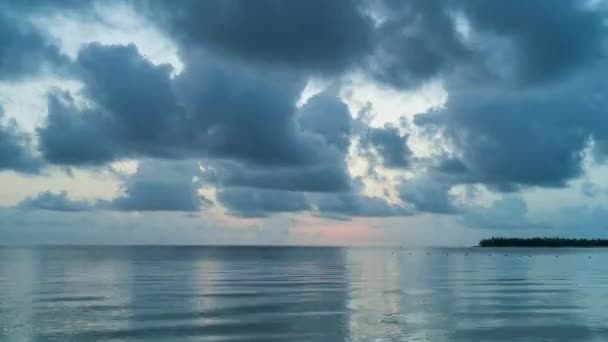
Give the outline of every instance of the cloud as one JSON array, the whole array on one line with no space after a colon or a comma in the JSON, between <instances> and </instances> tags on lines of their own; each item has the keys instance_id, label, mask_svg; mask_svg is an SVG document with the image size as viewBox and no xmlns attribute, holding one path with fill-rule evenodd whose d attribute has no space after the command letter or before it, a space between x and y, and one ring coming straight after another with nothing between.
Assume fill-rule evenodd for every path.
<instances>
[{"instance_id":1,"label":"cloud","mask_svg":"<svg viewBox=\"0 0 608 342\"><path fill-rule=\"evenodd\" d=\"M201 186L198 162L189 160L183 161L169 161L150 159L140 161L136 172L132 174L119 175L121 182L121 193L112 200L80 201L70 199L65 191L56 192L46 191L25 199L16 206L22 209L34 209L51 211L74 212L100 210L133 211L170 211L197 212L211 205L212 202L197 192Z\"/></svg>"},{"instance_id":2,"label":"cloud","mask_svg":"<svg viewBox=\"0 0 608 342\"><path fill-rule=\"evenodd\" d=\"M174 157L181 152L176 150L175 144L183 147L185 143L181 133L182 126L187 124L172 92L170 80L171 67L165 65L155 66L141 56L134 45L124 46L104 46L97 44L92 44L80 49L77 61L77 67L84 83L84 95L94 104L85 108L79 108L68 94L52 94L49 98L49 112L45 126L38 129L40 140L40 148L46 159L53 163L72 165L102 164L115 160L135 156L151 156Z\"/></svg>"},{"instance_id":3,"label":"cloud","mask_svg":"<svg viewBox=\"0 0 608 342\"><path fill-rule=\"evenodd\" d=\"M66 68L69 63L68 58L61 54L58 48L49 42L43 34L36 29L23 14L6 4L0 4L0 42L2 46L0 53L0 81L12 81L22 79L25 77L34 75L44 70L59 69Z\"/></svg>"},{"instance_id":4,"label":"cloud","mask_svg":"<svg viewBox=\"0 0 608 342\"><path fill-rule=\"evenodd\" d=\"M325 92L311 97L296 113L297 122L302 129L307 132L311 132L321 137L327 145L336 148L343 154L347 152L351 144L352 122L352 116L346 104L338 97L329 92Z\"/></svg>"},{"instance_id":5,"label":"cloud","mask_svg":"<svg viewBox=\"0 0 608 342\"><path fill-rule=\"evenodd\" d=\"M373 158L369 153L372 150L377 152L381 158L383 166L389 168L405 168L409 166L412 161L413 153L407 144L408 135L401 135L398 128L390 125L386 125L382 128L367 127L361 134L361 147L367 158Z\"/></svg>"},{"instance_id":6,"label":"cloud","mask_svg":"<svg viewBox=\"0 0 608 342\"><path fill-rule=\"evenodd\" d=\"M380 21L375 30L374 47L362 68L370 75L383 82L398 88L412 87L433 79L447 79L458 87L501 82L513 85L534 85L559 80L600 62L605 53L604 45L606 29L604 23L605 12L601 8L579 0L568 0L555 3L540 1L512 2L489 2L481 0L449 1L387 1L375 1L371 10Z\"/></svg>"},{"instance_id":7,"label":"cloud","mask_svg":"<svg viewBox=\"0 0 608 342\"><path fill-rule=\"evenodd\" d=\"M438 176L450 178L453 183L480 183L495 191L512 192L532 186L551 187L566 187L569 181L583 174L582 162L590 146L597 162L601 162L605 153L602 148L608 136L607 123L603 110L607 99L597 90L605 87L604 76L607 70L595 63L604 53L605 28L602 23L605 13L599 9L586 6L580 1L565 1L555 4L536 1L521 3L495 3L472 0L454 3L454 8L464 15L472 31L471 38L475 44L486 42L491 50L477 49L477 56L492 76L492 83L487 80L470 83L465 87L452 76L446 84L449 95L448 101L444 107L416 116L414 121L420 129L443 135L449 153L437 162ZM579 39L582 35L590 39Z\"/></svg>"},{"instance_id":8,"label":"cloud","mask_svg":"<svg viewBox=\"0 0 608 342\"><path fill-rule=\"evenodd\" d=\"M516 2L489 2L481 0L454 1L455 9L463 12L473 30L481 35L480 39L491 40L498 37L498 42L490 45L493 51L486 51L485 59L488 63L488 67L503 71L498 73L508 80L513 80L519 83L540 83L558 79L578 70L587 68L600 61L605 52L603 48L606 30L604 22L605 13L597 8L591 8L586 2L578 0L569 0L557 2L536 1Z\"/></svg>"},{"instance_id":9,"label":"cloud","mask_svg":"<svg viewBox=\"0 0 608 342\"><path fill-rule=\"evenodd\" d=\"M137 171L133 174L124 177L122 187L123 194L112 200L99 205L106 208L123 211L175 211L196 212L207 206L211 205L211 202L199 193L200 183L197 178L200 172L197 161L179 161L144 160L139 163Z\"/></svg>"},{"instance_id":10,"label":"cloud","mask_svg":"<svg viewBox=\"0 0 608 342\"><path fill-rule=\"evenodd\" d=\"M135 46L107 46L91 44L80 50L77 62L84 85L83 93L93 104L87 108L79 108L69 96L51 96L49 100L49 113L46 124L38 130L42 153L51 163L73 165L101 164L126 158L153 157L174 159L211 157L221 159L231 159L258 165L307 165L331 162L340 157L327 140L328 134L314 132L319 126L303 132L297 120L295 104L304 86L303 79L282 73L269 73L225 61L201 58L188 65L178 77L170 79L171 68L166 65L154 65L141 56Z\"/></svg>"},{"instance_id":11,"label":"cloud","mask_svg":"<svg viewBox=\"0 0 608 342\"><path fill-rule=\"evenodd\" d=\"M257 163L247 163L247 159L243 160L210 160L206 163L207 169L203 176L208 182L224 187L236 186L241 187L250 187L279 190L315 192L338 192L349 191L352 187L352 182L345 160L350 146L352 130L351 125L352 118L347 107L339 98L323 93L313 97L295 113L293 123L295 130L291 132L304 146L293 148L292 154L302 153L314 153L314 157L302 159L306 163L282 163L278 165ZM276 138L276 134L268 133L268 137ZM271 123L264 121L260 124L268 125ZM280 132L280 126L274 132ZM245 126L252 128L254 124Z\"/></svg>"},{"instance_id":12,"label":"cloud","mask_svg":"<svg viewBox=\"0 0 608 342\"><path fill-rule=\"evenodd\" d=\"M379 217L402 216L408 216L414 214L411 210L400 204L391 204L382 198L366 196L349 193L347 194L335 194L318 196L314 203L316 211L323 216L340 218L361 217Z\"/></svg>"},{"instance_id":13,"label":"cloud","mask_svg":"<svg viewBox=\"0 0 608 342\"><path fill-rule=\"evenodd\" d=\"M211 49L242 60L306 70L312 72L328 72L333 73L344 70L368 52L372 44L372 20L364 13L361 1L341 0L330 1L316 0L301 2L261 1L200 1L192 0L169 4L158 2L145 2L146 13L156 19L180 42L183 50L198 48Z\"/></svg>"},{"instance_id":14,"label":"cloud","mask_svg":"<svg viewBox=\"0 0 608 342\"><path fill-rule=\"evenodd\" d=\"M431 79L439 78L454 71L461 64L469 64L473 58L473 54L464 43L459 35L453 19L448 1L426 1L422 0L406 1L397 1L388 0L372 2L378 4L371 9L382 21L377 27L374 33L375 43L375 49L364 65L364 70L377 80L399 88L411 88Z\"/></svg>"},{"instance_id":15,"label":"cloud","mask_svg":"<svg viewBox=\"0 0 608 342\"><path fill-rule=\"evenodd\" d=\"M305 85L304 80L297 75L281 72L268 72L233 62L214 60L210 55L191 56L185 69L176 80L176 88L192 119L190 126L194 131L194 142L204 147L210 156L218 158L236 159L255 164L276 165L300 165L310 163L318 158L315 149L319 142L309 139L299 134L294 115L296 109L295 105Z\"/></svg>"},{"instance_id":16,"label":"cloud","mask_svg":"<svg viewBox=\"0 0 608 342\"><path fill-rule=\"evenodd\" d=\"M493 3L481 1L454 2L454 8L463 14L471 28L475 43L491 42L492 50L476 50L476 56L493 76L492 83L483 82L471 83L464 87L452 77L447 84L449 95L446 107L415 117L418 127L431 128L444 135L451 155L439 163L439 171L456 183L483 183L493 190L510 192L529 186L564 187L568 181L581 176L584 153L593 140L596 159L601 161L603 154L601 147L607 136L606 119L602 112L607 99L596 90L604 87L602 79L606 71L593 62L604 55L603 44L605 29L602 23L604 12L586 7L579 1L566 1L555 4L541 2L509 3ZM579 39L587 35L590 39Z\"/></svg>"},{"instance_id":17,"label":"cloud","mask_svg":"<svg viewBox=\"0 0 608 342\"><path fill-rule=\"evenodd\" d=\"M564 187L567 181L581 175L584 153L592 139L603 141L608 136L607 119L603 112L606 105L606 98L597 92L605 85L601 78L591 78L591 74L602 75L606 72L600 69L564 84L523 90L487 89L461 92L453 91L445 108L416 116L415 123L420 127L442 133L452 150L452 166L460 165L457 170L447 170L443 161L444 171L459 175L463 183L483 183L495 188L507 190L527 186Z\"/></svg>"},{"instance_id":18,"label":"cloud","mask_svg":"<svg viewBox=\"0 0 608 342\"><path fill-rule=\"evenodd\" d=\"M239 187L232 187L220 190L217 196L220 203L226 207L231 214L244 217L265 217L274 213L311 212L321 216L343 220L347 220L353 217L375 217L408 216L413 213L405 207L400 205L387 203L384 199L377 197L369 197L353 193L327 194L318 193L314 194L279 190L260 189Z\"/></svg>"},{"instance_id":19,"label":"cloud","mask_svg":"<svg viewBox=\"0 0 608 342\"><path fill-rule=\"evenodd\" d=\"M192 49L185 52L186 69L174 80L170 79L170 67L153 65L142 57L134 46L102 46L94 44L81 49L77 61L85 86L84 94L96 104L93 109L79 111L71 106L63 108L51 103L48 125L40 130L42 152L51 162L63 164L99 164L118 159L145 156L169 158L210 157L260 165L316 165L342 159L327 146L342 151L349 145L349 122L341 119L339 104L331 110L334 115L323 114L316 117L307 113L322 113L315 107L330 106L321 98L313 99L297 113L295 102L303 88L303 77L296 73L270 69L236 59L224 58L220 61L215 54ZM471 181L482 181L502 189L513 188L519 184L562 185L564 181L580 174L579 152L590 135L574 133L551 147L535 144L537 150L528 158L513 155L529 140L512 138L507 132L521 127L525 137L539 136L534 129L542 126L543 117L537 119L539 124L524 126L508 115L510 102L518 102L527 110L550 112L542 102L546 94L513 94L509 101L502 100L503 89L499 88L493 91L473 91L450 95L447 111L456 115L442 115L448 139L460 149L462 164L472 171ZM471 1L454 7L449 3L413 2L409 4L382 3L385 10L376 10L384 16L380 31L395 25L395 32L401 32L404 25L434 27L431 23L441 23L429 37L451 43L435 44L451 50L446 55L459 55L463 51L451 10L460 9L474 30L509 37L520 49L528 44L527 32L535 39L555 37L553 32L520 30L513 25L519 20L515 14L527 11L542 13L542 5L492 5ZM407 165L411 153L394 128L370 129L365 142L381 154L385 166L402 167ZM557 6L558 14L545 14L547 22L571 22L580 26L581 31L595 32L596 15L570 2ZM232 5L211 2L204 5L193 2L180 5L194 7L186 15L206 15L196 10L197 6L216 6L239 25L249 15L255 24L264 25L254 13L242 12L248 2L237 2ZM517 170L518 160L552 164L553 174L524 174L524 170ZM490 12L488 6L503 6L509 15L503 22L488 23L480 13ZM103 147L78 137L79 132L92 132ZM554 65L574 65L578 61L586 61L587 53ZM232 25L218 22L202 24L193 21L191 25ZM404 70L422 70L426 68L407 65ZM417 30L406 30L408 35L422 36ZM497 114L481 116L488 107ZM604 134L594 134L600 147ZM558 73L558 67L550 67L546 73ZM497 160L478 160L484 155ZM234 46L246 43L235 39ZM264 2L264 6L281 6ZM461 59L449 58L454 64ZM545 152L545 158L535 158ZM234 54L244 53L239 48ZM188 41L195 44L192 35Z\"/></svg>"},{"instance_id":20,"label":"cloud","mask_svg":"<svg viewBox=\"0 0 608 342\"><path fill-rule=\"evenodd\" d=\"M61 211L62 212L77 212L93 210L95 208L94 205L86 201L81 201L73 200L69 198L66 191L54 192L47 191L39 193L35 196L26 198L16 206L21 209L34 210Z\"/></svg>"},{"instance_id":21,"label":"cloud","mask_svg":"<svg viewBox=\"0 0 608 342\"><path fill-rule=\"evenodd\" d=\"M273 213L296 212L302 211L310 209L310 205L305 196L301 193L297 192L274 190L233 187L220 190L217 195L218 201L228 209L231 214L243 217L265 217Z\"/></svg>"},{"instance_id":22,"label":"cloud","mask_svg":"<svg viewBox=\"0 0 608 342\"><path fill-rule=\"evenodd\" d=\"M426 174L416 176L412 179L405 180L398 188L399 197L404 201L412 204L418 211L441 214L456 214L460 210L454 206L452 197L449 193L451 186L450 184L441 182L430 175Z\"/></svg>"},{"instance_id":23,"label":"cloud","mask_svg":"<svg viewBox=\"0 0 608 342\"><path fill-rule=\"evenodd\" d=\"M41 170L43 163L38 157L33 154L33 148L31 139L29 135L19 130L15 119L5 119L2 108L0 106L0 171L5 170L10 170L27 173L37 173Z\"/></svg>"},{"instance_id":24,"label":"cloud","mask_svg":"<svg viewBox=\"0 0 608 342\"><path fill-rule=\"evenodd\" d=\"M537 84L554 81L586 68L600 61L605 52L603 45L606 31L603 11L581 0L569 0L553 3L542 1L510 2L489 2L481 0L449 1L387 1L376 1L372 11L382 20L375 30L375 48L366 65L366 71L381 81L399 88L411 87L431 79L444 78L460 86L491 82L503 82L511 84Z\"/></svg>"},{"instance_id":25,"label":"cloud","mask_svg":"<svg viewBox=\"0 0 608 342\"><path fill-rule=\"evenodd\" d=\"M273 189L308 191L344 191L350 187L350 177L346 168L345 157L350 143L351 117L347 107L339 98L325 94L314 96L299 110L294 106L304 85L301 79L280 73L270 73L215 60L194 61L177 77L171 80L169 67L165 65L153 65L142 57L134 46L104 46L93 43L80 51L78 61L85 86L83 93L94 103L91 108L79 108L69 95L54 95L49 98L49 113L45 126L39 128L40 148L47 160L53 163L69 165L101 165L108 162L128 158L151 157L170 159L203 158L209 161L209 170L206 174L207 179L224 186L250 186Z\"/></svg>"},{"instance_id":26,"label":"cloud","mask_svg":"<svg viewBox=\"0 0 608 342\"><path fill-rule=\"evenodd\" d=\"M37 129L39 140L39 148L45 159L50 163L74 166L89 165L100 165L116 159L120 149L118 136L113 136L118 133L114 126L112 118L93 108L89 109L82 109L78 108L69 94L58 94L50 95L48 101L48 113L45 125Z\"/></svg>"},{"instance_id":27,"label":"cloud","mask_svg":"<svg viewBox=\"0 0 608 342\"><path fill-rule=\"evenodd\" d=\"M335 164L315 166L278 167L250 166L241 163L228 161L208 161L207 168L203 173L203 179L209 183L222 187L251 187L263 189L316 192L336 192L347 191L353 186L345 165L339 160Z\"/></svg>"},{"instance_id":28,"label":"cloud","mask_svg":"<svg viewBox=\"0 0 608 342\"><path fill-rule=\"evenodd\" d=\"M175 159L199 157L206 160L207 171L201 175L203 180L219 187L220 197L233 212L244 205L243 215L263 215L267 212L302 210L308 208L300 202L297 206L258 205L265 201L272 202L279 194L290 199L295 197L261 189L313 192L329 192L350 191L352 184L345 160L350 144L352 118L346 105L337 97L324 93L314 96L298 110L295 105L303 86L301 80L279 73L273 74L213 60L189 64L175 80L170 78L170 69L165 65L156 66L143 59L134 46L104 46L93 43L80 51L78 61L85 86L83 94L94 103L89 107L79 107L67 93L49 97L49 113L46 125L39 129L41 150L47 159L53 163L72 165L101 165L110 161L134 157L151 157ZM200 204L192 200L195 189L187 182L171 183L142 181L138 175L125 180L125 196L114 200L107 206L121 210L198 210ZM259 189L260 195L249 196L247 201L231 205L235 186ZM259 213L251 209L255 204L260 206ZM182 193L184 197L171 194Z\"/></svg>"},{"instance_id":29,"label":"cloud","mask_svg":"<svg viewBox=\"0 0 608 342\"><path fill-rule=\"evenodd\" d=\"M605 56L605 11L581 1L499 3L475 0L351 1L344 0L295 2L265 1L183 1L173 4L140 1L124 2L136 7L179 45L179 58L184 67L177 74L170 65L153 63L134 45L105 45L94 43L81 47L74 61L68 61L44 34L29 23L37 16L69 8L71 15L90 15L88 6L72 0L56 2L37 1L0 6L0 40L6 48L0 54L0 80L15 80L50 68L63 70L67 62L70 76L83 84L78 93L52 92L48 99L48 114L34 142L7 119L0 126L0 169L36 173L43 165L32 150L35 145L49 164L80 167L103 166L118 160L143 159L137 174L122 176L122 194L113 200L92 204L97 208L126 211L199 211L211 203L197 192L202 185L216 188L218 202L234 215L258 218L281 212L303 212L345 218L360 216L400 216L420 212L459 214L467 208L455 205L449 191L457 184L483 184L492 191L511 192L533 187L564 187L583 174L583 160L590 151L598 164L607 160L608 138L605 90L607 70L599 63ZM438 80L449 94L446 105L415 117L416 127L406 132L398 126L371 127L362 120L353 120L349 108L337 94L353 74L401 90ZM360 140L358 157L367 158L367 165L387 167L398 178L414 176L397 186L399 203L364 195L348 168L352 138ZM492 224L490 219L525 216L516 199L509 199L465 215L470 220ZM428 157L416 156L408 144L427 134L439 138ZM308 81L319 78L332 86L298 105ZM66 194L42 193L35 200L70 204ZM205 168L201 174L195 160L201 161Z\"/></svg>"}]
</instances>

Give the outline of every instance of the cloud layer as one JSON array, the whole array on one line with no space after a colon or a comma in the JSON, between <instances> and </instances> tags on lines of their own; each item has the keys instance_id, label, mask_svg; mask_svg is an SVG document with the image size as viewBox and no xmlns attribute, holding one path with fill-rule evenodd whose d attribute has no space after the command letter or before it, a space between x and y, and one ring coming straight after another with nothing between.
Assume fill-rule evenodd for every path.
<instances>
[{"instance_id":1,"label":"cloud layer","mask_svg":"<svg viewBox=\"0 0 608 342\"><path fill-rule=\"evenodd\" d=\"M117 0L106 6L129 6L176 46L183 68L153 62L135 42L128 44L87 43L79 47L75 58L68 57L38 19L62 13L97 20L94 3L67 1L0 4L0 82L12 84L51 75L61 80L78 82L80 89L54 89L48 92L46 109L32 134L21 130L13 118L0 113L0 170L42 175L59 167L104 170L114 162L138 160L137 172L117 177L122 187L113 200L84 202L71 200L66 193L41 192L22 201L19 208L64 211L108 210L117 211L167 211L196 212L219 205L230 215L249 218L304 212L334 218L410 216L422 213L461 217L472 226L487 226L511 216L518 225L525 225L528 209L525 199L504 194L535 188L565 188L585 174L588 164L601 167L608 156L608 123L605 82L606 9L597 4L579 0L496 2L478 0L396 1L389 0L283 1L194 1L162 2ZM358 106L344 91L354 78L401 94L429 84L440 84L448 94L446 102L412 118L404 117L382 125L372 124L356 111L374 110L373 104ZM503 199L479 207L457 200L463 187L478 187ZM584 189L589 200L602 197L590 187ZM309 93L313 81L321 81L325 86Z\"/></svg>"}]
</instances>

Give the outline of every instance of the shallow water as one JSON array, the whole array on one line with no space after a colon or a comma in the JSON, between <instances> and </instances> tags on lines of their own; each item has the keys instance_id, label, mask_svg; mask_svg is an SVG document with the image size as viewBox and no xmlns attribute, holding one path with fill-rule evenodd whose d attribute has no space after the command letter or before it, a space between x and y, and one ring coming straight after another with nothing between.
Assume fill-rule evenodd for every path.
<instances>
[{"instance_id":1,"label":"shallow water","mask_svg":"<svg viewBox=\"0 0 608 342\"><path fill-rule=\"evenodd\" d=\"M361 341L608 341L608 249L383 249L215 247L40 247L36 248L0 248L0 341Z\"/></svg>"}]
</instances>

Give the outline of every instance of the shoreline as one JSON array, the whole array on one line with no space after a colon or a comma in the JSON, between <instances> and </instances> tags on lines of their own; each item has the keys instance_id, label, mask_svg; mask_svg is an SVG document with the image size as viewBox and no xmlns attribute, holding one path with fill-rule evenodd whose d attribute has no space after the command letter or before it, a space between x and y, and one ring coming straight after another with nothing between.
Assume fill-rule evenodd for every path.
<instances>
[{"instance_id":1,"label":"shoreline","mask_svg":"<svg viewBox=\"0 0 608 342\"><path fill-rule=\"evenodd\" d=\"M479 242L478 247L488 248L489 247L508 247L545 248L604 248L608 247L608 239L585 239L563 238L543 238L537 237L535 238L495 238L483 239Z\"/></svg>"}]
</instances>

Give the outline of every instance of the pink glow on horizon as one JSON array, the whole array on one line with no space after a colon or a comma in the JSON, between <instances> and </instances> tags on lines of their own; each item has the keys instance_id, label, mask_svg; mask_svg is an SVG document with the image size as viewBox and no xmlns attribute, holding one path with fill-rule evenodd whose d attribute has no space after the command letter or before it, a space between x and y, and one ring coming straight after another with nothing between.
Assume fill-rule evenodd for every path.
<instances>
[{"instance_id":1,"label":"pink glow on horizon","mask_svg":"<svg viewBox=\"0 0 608 342\"><path fill-rule=\"evenodd\" d=\"M382 243L384 235L381 230L374 227L375 220L366 218L356 218L350 221L336 221L307 215L298 217L293 227L289 228L290 243L301 245L327 245L350 246L375 245Z\"/></svg>"}]
</instances>

